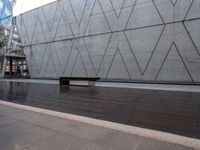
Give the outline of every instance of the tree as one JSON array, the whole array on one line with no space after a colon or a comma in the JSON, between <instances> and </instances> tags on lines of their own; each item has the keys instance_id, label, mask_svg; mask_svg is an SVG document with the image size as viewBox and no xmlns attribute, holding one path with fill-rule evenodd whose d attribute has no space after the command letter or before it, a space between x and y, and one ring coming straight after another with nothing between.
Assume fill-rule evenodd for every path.
<instances>
[{"instance_id":1,"label":"tree","mask_svg":"<svg viewBox=\"0 0 200 150\"><path fill-rule=\"evenodd\" d=\"M0 31L0 50L1 50L6 46L7 42L7 38L5 34L3 33L5 32Z\"/></svg>"}]
</instances>

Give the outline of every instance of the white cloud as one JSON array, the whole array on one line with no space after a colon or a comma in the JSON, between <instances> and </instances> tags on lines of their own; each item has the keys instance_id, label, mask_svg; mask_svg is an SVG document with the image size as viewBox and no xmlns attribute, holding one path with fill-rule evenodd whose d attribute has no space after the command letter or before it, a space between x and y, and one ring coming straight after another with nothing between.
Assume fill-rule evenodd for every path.
<instances>
[{"instance_id":1,"label":"white cloud","mask_svg":"<svg viewBox=\"0 0 200 150\"><path fill-rule=\"evenodd\" d=\"M17 0L15 6L14 4L13 12L13 16L16 16L25 12L39 7L43 5L45 5L52 2L57 1L55 0Z\"/></svg>"},{"instance_id":2,"label":"white cloud","mask_svg":"<svg viewBox=\"0 0 200 150\"><path fill-rule=\"evenodd\" d=\"M3 4L0 0L0 11L3 7Z\"/></svg>"},{"instance_id":3,"label":"white cloud","mask_svg":"<svg viewBox=\"0 0 200 150\"><path fill-rule=\"evenodd\" d=\"M7 16L11 15L10 11L6 8L5 8L4 12L5 10L5 15Z\"/></svg>"}]
</instances>

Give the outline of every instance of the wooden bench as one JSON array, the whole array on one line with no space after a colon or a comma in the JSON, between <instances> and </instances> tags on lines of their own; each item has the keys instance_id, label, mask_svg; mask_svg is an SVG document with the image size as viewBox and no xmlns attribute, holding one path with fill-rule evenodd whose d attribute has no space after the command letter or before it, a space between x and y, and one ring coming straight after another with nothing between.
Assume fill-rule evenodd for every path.
<instances>
[{"instance_id":1,"label":"wooden bench","mask_svg":"<svg viewBox=\"0 0 200 150\"><path fill-rule=\"evenodd\" d=\"M71 80L76 81L88 81L88 86L95 86L96 81L101 79L98 77L60 77L60 85L65 85L70 86L70 82Z\"/></svg>"}]
</instances>

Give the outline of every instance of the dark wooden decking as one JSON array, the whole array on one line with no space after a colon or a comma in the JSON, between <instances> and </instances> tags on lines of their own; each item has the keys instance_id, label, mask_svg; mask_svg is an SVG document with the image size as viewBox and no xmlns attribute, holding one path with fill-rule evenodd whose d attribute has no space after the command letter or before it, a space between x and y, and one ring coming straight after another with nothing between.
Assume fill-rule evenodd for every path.
<instances>
[{"instance_id":1,"label":"dark wooden decking","mask_svg":"<svg viewBox=\"0 0 200 150\"><path fill-rule=\"evenodd\" d=\"M6 101L7 101L43 108L84 116L105 120L151 129L192 137L200 139L200 93L184 92L161 91L151 90L141 90L120 88L88 87L72 86L69 90L64 88L60 89L59 85L26 83L6 82L0 82L0 99Z\"/></svg>"}]
</instances>

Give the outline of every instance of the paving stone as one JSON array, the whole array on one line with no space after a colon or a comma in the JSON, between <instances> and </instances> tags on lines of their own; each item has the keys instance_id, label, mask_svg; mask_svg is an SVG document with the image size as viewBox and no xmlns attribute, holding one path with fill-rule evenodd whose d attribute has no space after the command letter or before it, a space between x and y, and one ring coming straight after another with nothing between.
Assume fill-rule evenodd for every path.
<instances>
[{"instance_id":1,"label":"paving stone","mask_svg":"<svg viewBox=\"0 0 200 150\"><path fill-rule=\"evenodd\" d=\"M27 147L32 145L39 141L55 134L57 133L54 131L49 130L45 128L42 128L38 126L21 121L22 122L17 122L13 124L8 126L9 127L1 128L0 131L0 141L4 143L7 143L17 145L21 145L26 148Z\"/></svg>"},{"instance_id":2,"label":"paving stone","mask_svg":"<svg viewBox=\"0 0 200 150\"><path fill-rule=\"evenodd\" d=\"M16 119L5 116L1 116L0 119L0 128L8 126L16 123L18 120L16 120Z\"/></svg>"},{"instance_id":3,"label":"paving stone","mask_svg":"<svg viewBox=\"0 0 200 150\"><path fill-rule=\"evenodd\" d=\"M65 134L58 134L60 135L53 136L41 141L28 149L29 150L81 150L83 146L87 143L89 142L85 140L77 137L72 136Z\"/></svg>"},{"instance_id":4,"label":"paving stone","mask_svg":"<svg viewBox=\"0 0 200 150\"><path fill-rule=\"evenodd\" d=\"M138 146L136 150L195 150L195 149L187 147L182 146L180 145L172 144L168 143L155 140L148 139L144 140L142 143L141 142Z\"/></svg>"},{"instance_id":5,"label":"paving stone","mask_svg":"<svg viewBox=\"0 0 200 150\"><path fill-rule=\"evenodd\" d=\"M98 141L98 139L104 138L111 134L115 132L114 130L104 128L91 125L75 121L62 119L60 118L56 118L54 121L46 125L45 127L68 134L78 137L93 141Z\"/></svg>"}]
</instances>

